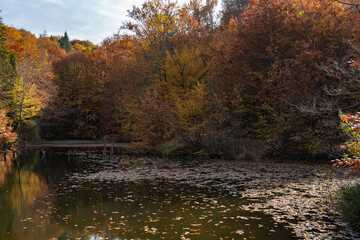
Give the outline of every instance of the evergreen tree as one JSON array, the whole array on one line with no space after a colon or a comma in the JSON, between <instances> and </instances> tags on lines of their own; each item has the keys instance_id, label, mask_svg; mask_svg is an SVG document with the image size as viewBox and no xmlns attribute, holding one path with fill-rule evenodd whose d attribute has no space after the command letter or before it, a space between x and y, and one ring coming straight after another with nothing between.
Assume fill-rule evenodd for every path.
<instances>
[{"instance_id":1,"label":"evergreen tree","mask_svg":"<svg viewBox=\"0 0 360 240\"><path fill-rule=\"evenodd\" d=\"M8 98L9 98L8 93L10 91L13 84L16 73L16 56L14 52L13 51L10 53L6 50L5 46L6 40L7 42L6 30L3 24L2 19L0 16L0 109L6 107Z\"/></svg>"},{"instance_id":2,"label":"evergreen tree","mask_svg":"<svg viewBox=\"0 0 360 240\"><path fill-rule=\"evenodd\" d=\"M72 46L69 40L69 38L67 33L66 30L64 36L59 39L60 47L66 51L67 53L71 51L72 50Z\"/></svg>"},{"instance_id":3,"label":"evergreen tree","mask_svg":"<svg viewBox=\"0 0 360 240\"><path fill-rule=\"evenodd\" d=\"M0 56L1 62L2 62L6 59L8 54L5 48L5 46L4 46L7 39L5 31L5 27L3 26L2 17L0 17Z\"/></svg>"}]
</instances>

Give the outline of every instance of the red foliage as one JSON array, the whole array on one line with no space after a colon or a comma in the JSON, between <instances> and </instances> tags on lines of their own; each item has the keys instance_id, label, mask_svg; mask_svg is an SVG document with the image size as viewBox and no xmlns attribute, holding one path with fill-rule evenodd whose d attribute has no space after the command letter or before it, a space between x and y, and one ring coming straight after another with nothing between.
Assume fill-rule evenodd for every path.
<instances>
[{"instance_id":1,"label":"red foliage","mask_svg":"<svg viewBox=\"0 0 360 240\"><path fill-rule=\"evenodd\" d=\"M347 177L351 174L356 174L360 176L360 141L359 143L360 137L359 130L360 122L360 118L359 113L354 115L348 114L344 114L340 113L340 118L342 122L341 126L347 134L356 140L351 142L346 142L345 145L340 145L340 149L345 152L342 159L336 160L338 161L332 165L335 167L339 167L341 166L350 168L346 174Z\"/></svg>"},{"instance_id":2,"label":"red foliage","mask_svg":"<svg viewBox=\"0 0 360 240\"><path fill-rule=\"evenodd\" d=\"M169 102L162 96L156 91L147 91L144 97L141 101L141 107L133 112L135 119L134 117L133 129L132 133L135 140L141 141L141 144L148 145L154 145L165 141L171 139L174 132L174 127L175 123L174 112Z\"/></svg>"}]
</instances>

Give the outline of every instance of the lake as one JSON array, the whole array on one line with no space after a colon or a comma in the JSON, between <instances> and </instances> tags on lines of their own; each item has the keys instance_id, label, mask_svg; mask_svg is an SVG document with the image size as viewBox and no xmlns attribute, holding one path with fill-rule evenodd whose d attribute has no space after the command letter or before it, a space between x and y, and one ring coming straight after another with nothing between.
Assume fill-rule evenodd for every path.
<instances>
[{"instance_id":1,"label":"lake","mask_svg":"<svg viewBox=\"0 0 360 240\"><path fill-rule=\"evenodd\" d=\"M271 216L259 211L250 211L244 207L250 202L263 201L262 199L249 199L233 193L210 183L202 185L181 181L170 181L165 178L108 180L90 179L80 177L110 169L115 169L123 167L123 162L138 164L140 163L118 153L117 159L108 157L104 159L101 152L94 149L65 149L48 148L46 149L34 150L12 159L9 155L6 161L0 161L0 237L7 240L78 239L98 240L103 239L236 239L297 239L287 224L274 222ZM142 168L141 164L136 168Z\"/></svg>"}]
</instances>

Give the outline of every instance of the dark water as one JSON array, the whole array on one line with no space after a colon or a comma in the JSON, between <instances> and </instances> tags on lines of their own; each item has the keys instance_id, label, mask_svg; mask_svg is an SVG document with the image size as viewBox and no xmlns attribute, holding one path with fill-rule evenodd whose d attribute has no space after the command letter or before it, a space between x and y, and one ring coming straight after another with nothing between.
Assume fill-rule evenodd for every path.
<instances>
[{"instance_id":1,"label":"dark water","mask_svg":"<svg viewBox=\"0 0 360 240\"><path fill-rule=\"evenodd\" d=\"M164 180L129 182L94 182L75 180L71 177L74 173L95 172L99 169L106 168L108 163L91 158L91 154L80 151L70 154L64 151L47 150L45 159L39 151L30 152L28 156L0 162L0 239L13 240L72 239L89 239L93 240L110 239L238 239L295 239L294 235L283 225L274 223L270 216L257 212L243 211L242 204L248 204L247 200L210 188L200 188L185 184L170 183Z\"/></svg>"}]
</instances>

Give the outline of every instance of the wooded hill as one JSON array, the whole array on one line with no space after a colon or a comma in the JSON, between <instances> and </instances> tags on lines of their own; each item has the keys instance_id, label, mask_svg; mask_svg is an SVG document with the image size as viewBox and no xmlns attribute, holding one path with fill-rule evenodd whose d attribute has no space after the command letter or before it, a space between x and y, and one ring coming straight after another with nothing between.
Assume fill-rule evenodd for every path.
<instances>
[{"instance_id":1,"label":"wooded hill","mask_svg":"<svg viewBox=\"0 0 360 240\"><path fill-rule=\"evenodd\" d=\"M215 14L216 0L210 0L203 4L198 0L180 6L171 1L151 0L128 11L129 21L121 26L122 31L104 40L98 47L88 41L70 40L66 33L63 37L49 37L44 34L38 37L27 31L2 25L0 29L0 99L0 140L3 145L20 137L51 139L99 139L105 136L112 137L120 141L131 141L150 150L170 154L194 153L214 157L237 158L253 158L267 156L287 158L302 158L324 157L336 153L336 148L344 140L339 125L338 111L356 112L359 107L359 68L357 64L360 29L357 7L332 0L275 0L269 1L223 0L221 14Z\"/></svg>"}]
</instances>

